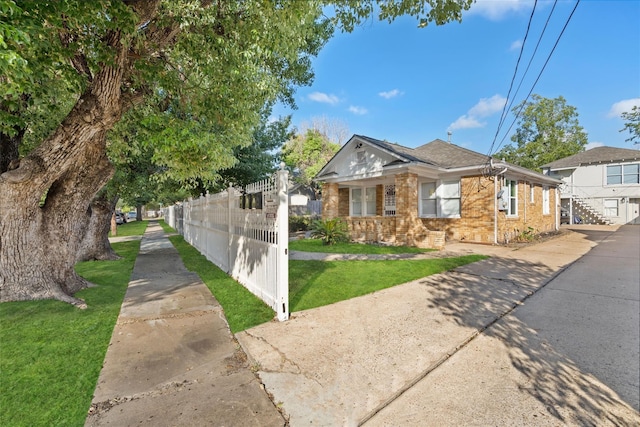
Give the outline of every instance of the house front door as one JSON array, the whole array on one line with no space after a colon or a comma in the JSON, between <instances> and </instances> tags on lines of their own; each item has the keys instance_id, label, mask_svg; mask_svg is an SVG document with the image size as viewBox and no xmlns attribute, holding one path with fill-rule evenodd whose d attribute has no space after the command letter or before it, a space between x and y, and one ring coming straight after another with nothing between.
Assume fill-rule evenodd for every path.
<instances>
[{"instance_id":1,"label":"house front door","mask_svg":"<svg viewBox=\"0 0 640 427\"><path fill-rule=\"evenodd\" d=\"M640 198L629 198L627 205L627 224L631 224L640 225Z\"/></svg>"}]
</instances>

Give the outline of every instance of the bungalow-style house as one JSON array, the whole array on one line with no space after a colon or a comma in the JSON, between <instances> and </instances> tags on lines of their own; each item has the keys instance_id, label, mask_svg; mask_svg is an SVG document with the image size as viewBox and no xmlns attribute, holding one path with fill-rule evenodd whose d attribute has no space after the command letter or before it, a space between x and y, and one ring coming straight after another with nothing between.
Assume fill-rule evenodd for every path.
<instances>
[{"instance_id":1,"label":"bungalow-style house","mask_svg":"<svg viewBox=\"0 0 640 427\"><path fill-rule=\"evenodd\" d=\"M636 150L603 146L591 149L550 163L542 166L543 174L560 180L564 183L559 187L563 218L563 222L593 224L640 224L640 151Z\"/></svg>"},{"instance_id":2,"label":"bungalow-style house","mask_svg":"<svg viewBox=\"0 0 640 427\"><path fill-rule=\"evenodd\" d=\"M559 226L559 212L556 188L562 182L551 177L489 157L438 139L414 149L360 135L354 135L319 172L315 179L322 184L323 203L322 208L322 219L341 217L347 222L352 240L387 244L437 248L443 248L446 239L492 244L505 243L543 232L556 231Z\"/></svg>"}]
</instances>

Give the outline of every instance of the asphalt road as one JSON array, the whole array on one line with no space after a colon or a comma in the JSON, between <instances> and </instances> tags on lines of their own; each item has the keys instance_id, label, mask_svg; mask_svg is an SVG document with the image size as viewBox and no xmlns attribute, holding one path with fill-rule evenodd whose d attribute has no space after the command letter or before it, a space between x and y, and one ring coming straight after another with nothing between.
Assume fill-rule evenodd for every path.
<instances>
[{"instance_id":1,"label":"asphalt road","mask_svg":"<svg viewBox=\"0 0 640 427\"><path fill-rule=\"evenodd\" d=\"M540 337L577 364L582 371L592 375L607 385L636 410L640 410L640 226L621 226L616 232L605 231L573 230L586 235L588 239L599 242L594 248L559 275L513 314L529 327L537 331Z\"/></svg>"}]
</instances>

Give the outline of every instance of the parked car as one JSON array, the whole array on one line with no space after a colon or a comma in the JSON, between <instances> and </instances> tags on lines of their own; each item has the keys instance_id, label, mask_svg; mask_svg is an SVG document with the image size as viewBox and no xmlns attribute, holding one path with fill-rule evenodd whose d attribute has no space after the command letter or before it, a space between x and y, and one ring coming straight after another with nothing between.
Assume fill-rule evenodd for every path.
<instances>
[{"instance_id":1,"label":"parked car","mask_svg":"<svg viewBox=\"0 0 640 427\"><path fill-rule=\"evenodd\" d=\"M123 224L127 222L126 218L124 214L120 212L116 212L115 215L116 224L118 225Z\"/></svg>"},{"instance_id":2,"label":"parked car","mask_svg":"<svg viewBox=\"0 0 640 427\"><path fill-rule=\"evenodd\" d=\"M137 217L137 213L134 211L130 211L129 213L128 211L127 218L129 220L135 220Z\"/></svg>"}]
</instances>

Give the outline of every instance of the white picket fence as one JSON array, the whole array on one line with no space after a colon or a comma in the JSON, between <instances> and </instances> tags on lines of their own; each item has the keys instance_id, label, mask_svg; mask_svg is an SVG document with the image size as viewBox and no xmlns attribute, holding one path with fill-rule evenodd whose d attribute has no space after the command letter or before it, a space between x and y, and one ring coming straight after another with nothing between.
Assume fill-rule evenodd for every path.
<instances>
[{"instance_id":1,"label":"white picket fence","mask_svg":"<svg viewBox=\"0 0 640 427\"><path fill-rule=\"evenodd\" d=\"M201 252L205 257L234 278L273 309L281 322L289 318L288 283L288 202L287 191L288 173L284 170L279 170L269 179L248 185L243 191L234 188L212 195L208 194L196 199L183 202L182 206L173 206L164 209L165 221L183 235L185 240Z\"/></svg>"}]
</instances>

